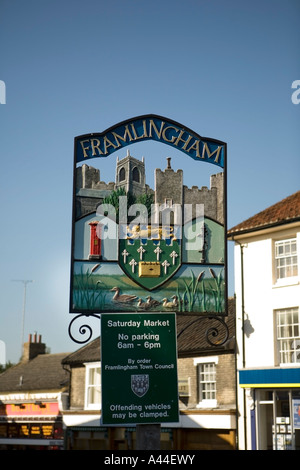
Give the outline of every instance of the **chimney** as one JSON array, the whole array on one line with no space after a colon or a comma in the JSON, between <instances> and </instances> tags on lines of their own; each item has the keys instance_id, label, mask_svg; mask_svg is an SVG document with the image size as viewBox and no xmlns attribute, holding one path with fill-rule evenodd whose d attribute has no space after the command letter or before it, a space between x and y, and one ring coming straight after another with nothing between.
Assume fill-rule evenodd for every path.
<instances>
[{"instance_id":1,"label":"chimney","mask_svg":"<svg viewBox=\"0 0 300 470\"><path fill-rule=\"evenodd\" d=\"M26 362L31 360L35 358L37 356L41 354L45 354L46 350L46 344L41 342L41 335L37 336L36 332L35 334L34 332L33 339L32 341L32 336L33 335L29 334L28 342L24 343L23 350L22 362Z\"/></svg>"}]
</instances>

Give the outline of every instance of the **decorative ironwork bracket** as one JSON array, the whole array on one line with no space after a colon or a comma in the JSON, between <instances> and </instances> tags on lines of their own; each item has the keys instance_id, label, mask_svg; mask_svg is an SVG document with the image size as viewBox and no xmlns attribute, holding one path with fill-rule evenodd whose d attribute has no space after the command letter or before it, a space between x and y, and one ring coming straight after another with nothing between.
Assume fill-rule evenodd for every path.
<instances>
[{"instance_id":1,"label":"decorative ironwork bracket","mask_svg":"<svg viewBox=\"0 0 300 470\"><path fill-rule=\"evenodd\" d=\"M211 326L206 328L205 334L205 338L209 345L217 347L223 346L227 342L229 338L229 331L228 326L222 317L218 316L213 316L209 315L203 316L202 315L193 320L180 331L177 335L177 339L189 328L196 323L200 321L207 320L217 322L219 323L223 331L223 338L220 334L219 328L216 326ZM215 341L211 341L214 337Z\"/></svg>"},{"instance_id":2,"label":"decorative ironwork bracket","mask_svg":"<svg viewBox=\"0 0 300 470\"><path fill-rule=\"evenodd\" d=\"M79 344L84 344L88 342L91 338L93 334L93 329L90 324L85 324L79 325L78 330L79 334L83 335L87 335L81 340L77 340L74 335L73 337L72 330L74 323L78 320L83 318L81 317L95 318L100 320L101 316L100 314L77 314L71 321L69 325L69 329L68 330L70 338L75 342Z\"/></svg>"},{"instance_id":3,"label":"decorative ironwork bracket","mask_svg":"<svg viewBox=\"0 0 300 470\"><path fill-rule=\"evenodd\" d=\"M196 323L200 321L207 320L214 321L219 323L223 331L223 338L220 335L219 329L215 326L208 327L205 332L205 337L209 345L217 347L223 346L228 340L229 336L229 330L227 325L223 319L219 316L203 316L201 315L192 321L181 330L177 335L177 339L189 328ZM84 344L88 342L91 338L93 334L93 330L91 325L85 323L81 325L79 325L78 330L79 334L85 335L84 339L80 340L76 339L72 333L72 329L75 322L83 317L99 319L101 318L101 314L78 314L70 322L68 331L71 339L75 342L79 344Z\"/></svg>"}]
</instances>

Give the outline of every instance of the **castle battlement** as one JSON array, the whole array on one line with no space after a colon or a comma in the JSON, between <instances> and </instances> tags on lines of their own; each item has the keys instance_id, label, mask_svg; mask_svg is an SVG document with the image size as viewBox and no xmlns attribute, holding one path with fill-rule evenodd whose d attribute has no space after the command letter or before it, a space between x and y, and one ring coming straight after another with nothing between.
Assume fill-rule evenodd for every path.
<instances>
[{"instance_id":1,"label":"castle battlement","mask_svg":"<svg viewBox=\"0 0 300 470\"><path fill-rule=\"evenodd\" d=\"M175 204L192 204L194 208L196 204L204 204L204 215L222 224L224 223L223 191L224 187L224 177L223 172L210 176L210 187L204 186L200 188L195 185L189 187L183 184L183 170L179 169L175 170L171 168L171 158L167 157L167 167L163 170L155 168L155 187L153 191L146 183L144 158L139 160L131 156L128 151L127 156L122 159L117 158L116 165L116 181L107 183L100 180L100 170L86 164L84 164L77 169L76 178L77 178L76 185L78 192L78 215L83 215L96 209L97 205L110 193L115 190L123 187L126 191L136 195L143 194L153 194L155 203L163 205L167 207L171 207ZM86 195L84 195L84 190L93 190L93 196L91 196L91 191L86 191Z\"/></svg>"},{"instance_id":2,"label":"castle battlement","mask_svg":"<svg viewBox=\"0 0 300 470\"><path fill-rule=\"evenodd\" d=\"M210 181L210 188L204 186L200 188L197 186L193 186L190 188L185 185L183 187L183 204L190 204L194 205L199 204L204 204L204 215L220 223L224 223L223 193L223 173L219 173L219 174L211 176Z\"/></svg>"},{"instance_id":3,"label":"castle battlement","mask_svg":"<svg viewBox=\"0 0 300 470\"><path fill-rule=\"evenodd\" d=\"M114 190L115 183L111 182L107 183L103 181L100 181L100 170L86 164L84 164L80 167L76 169L76 189L83 189Z\"/></svg>"}]
</instances>

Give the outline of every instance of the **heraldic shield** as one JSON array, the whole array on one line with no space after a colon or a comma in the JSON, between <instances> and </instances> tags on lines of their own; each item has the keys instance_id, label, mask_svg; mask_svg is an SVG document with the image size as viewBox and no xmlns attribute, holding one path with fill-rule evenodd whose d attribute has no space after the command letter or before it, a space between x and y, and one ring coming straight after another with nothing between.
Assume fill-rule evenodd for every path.
<instances>
[{"instance_id":1,"label":"heraldic shield","mask_svg":"<svg viewBox=\"0 0 300 470\"><path fill-rule=\"evenodd\" d=\"M136 283L142 287L150 291L158 287L163 284L173 276L181 266L181 238L177 236L178 232L173 226L152 226L148 225L143 228L135 226L123 228L124 236L119 237L119 251L118 262L124 273Z\"/></svg>"},{"instance_id":2,"label":"heraldic shield","mask_svg":"<svg viewBox=\"0 0 300 470\"><path fill-rule=\"evenodd\" d=\"M140 374L138 375L131 375L131 388L135 395L136 395L141 398L142 397L146 394L149 389L149 375L147 374Z\"/></svg>"}]
</instances>

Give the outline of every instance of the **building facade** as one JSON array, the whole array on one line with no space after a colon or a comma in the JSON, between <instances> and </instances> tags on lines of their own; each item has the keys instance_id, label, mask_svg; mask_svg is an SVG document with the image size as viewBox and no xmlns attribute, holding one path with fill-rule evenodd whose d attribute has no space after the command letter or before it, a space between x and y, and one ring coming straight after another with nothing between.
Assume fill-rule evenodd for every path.
<instances>
[{"instance_id":1,"label":"building facade","mask_svg":"<svg viewBox=\"0 0 300 470\"><path fill-rule=\"evenodd\" d=\"M8 369L0 375L0 450L64 450L64 434L61 410L65 406L68 378L68 373L61 367L61 362L66 353L60 354L46 354L46 344L41 342L41 337L29 335L29 340L24 345L23 356L20 363Z\"/></svg>"},{"instance_id":2,"label":"building facade","mask_svg":"<svg viewBox=\"0 0 300 470\"><path fill-rule=\"evenodd\" d=\"M238 441L239 449L254 450L300 450L300 331L299 311L300 305L300 275L298 266L300 250L300 191L266 209L229 230L229 239L235 242L235 281L237 321L238 416Z\"/></svg>"},{"instance_id":3,"label":"building facade","mask_svg":"<svg viewBox=\"0 0 300 470\"><path fill-rule=\"evenodd\" d=\"M28 342L24 344L24 352L21 362L0 375L0 450L136 450L136 426L101 426L101 372L100 339L96 339L71 354L46 354L46 344L34 335L33 340L30 334ZM236 446L235 344L235 299L228 299L228 316L221 321L195 315L177 314L178 374L178 388L180 419L178 423L167 423L161 426L160 439L160 449L165 450L234 450ZM212 346L209 331L218 336ZM123 386L120 382L120 394ZM225 337L226 341L220 344Z\"/></svg>"},{"instance_id":4,"label":"building facade","mask_svg":"<svg viewBox=\"0 0 300 470\"><path fill-rule=\"evenodd\" d=\"M178 383L180 422L161 425L160 444L162 450L232 450L236 449L235 333L235 299L229 299L229 311L225 321L228 328L229 336L225 344L221 346L208 344L206 333L211 327L219 330L220 338L222 337L222 324L200 316L177 315L178 369ZM70 372L69 407L63 411L67 450L134 450L136 446L136 426L101 426L101 372L100 341L99 337L63 359L62 364ZM122 393L122 386L120 382L120 393Z\"/></svg>"}]
</instances>

